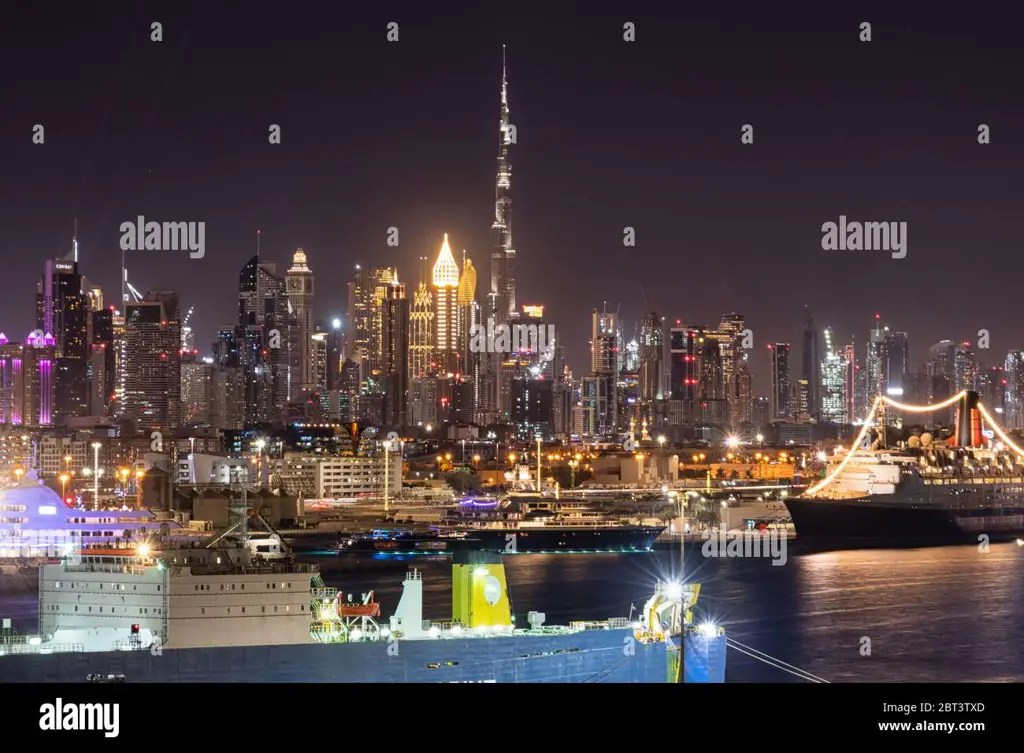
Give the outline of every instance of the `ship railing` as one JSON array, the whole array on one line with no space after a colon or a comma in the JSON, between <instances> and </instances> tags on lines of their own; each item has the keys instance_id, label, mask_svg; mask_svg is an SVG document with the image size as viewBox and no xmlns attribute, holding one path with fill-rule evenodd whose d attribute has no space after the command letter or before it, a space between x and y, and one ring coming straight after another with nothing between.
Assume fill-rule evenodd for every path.
<instances>
[{"instance_id":1,"label":"ship railing","mask_svg":"<svg viewBox=\"0 0 1024 753\"><path fill-rule=\"evenodd\" d=\"M319 567L314 564L306 564L275 562L268 562L263 564L243 566L229 564L212 564L196 563L188 565L176 566L171 568L172 575L186 575L184 571L189 570L194 575L217 574L227 573L236 574L307 574L314 575L319 573Z\"/></svg>"},{"instance_id":2,"label":"ship railing","mask_svg":"<svg viewBox=\"0 0 1024 753\"><path fill-rule=\"evenodd\" d=\"M102 564L82 564L72 565L64 562L62 568L63 572L90 572L120 574L141 575L145 574L147 567L140 565L124 565Z\"/></svg>"},{"instance_id":3,"label":"ship railing","mask_svg":"<svg viewBox=\"0 0 1024 753\"><path fill-rule=\"evenodd\" d=\"M139 651L152 652L152 644L143 644L140 639L135 641L129 640L118 640L112 642L112 651Z\"/></svg>"},{"instance_id":4,"label":"ship railing","mask_svg":"<svg viewBox=\"0 0 1024 753\"><path fill-rule=\"evenodd\" d=\"M569 623L569 627L573 630L581 631L584 630L604 630L629 628L630 622L624 618L612 618L604 621L573 621Z\"/></svg>"},{"instance_id":5,"label":"ship railing","mask_svg":"<svg viewBox=\"0 0 1024 753\"><path fill-rule=\"evenodd\" d=\"M83 653L85 650L84 644L74 643L40 643L36 644L28 643L0 643L0 657L7 655L41 654L62 653Z\"/></svg>"},{"instance_id":6,"label":"ship railing","mask_svg":"<svg viewBox=\"0 0 1024 753\"><path fill-rule=\"evenodd\" d=\"M321 588L312 588L310 591L310 597L314 600L332 601L337 598L339 591L337 588L323 587Z\"/></svg>"}]
</instances>

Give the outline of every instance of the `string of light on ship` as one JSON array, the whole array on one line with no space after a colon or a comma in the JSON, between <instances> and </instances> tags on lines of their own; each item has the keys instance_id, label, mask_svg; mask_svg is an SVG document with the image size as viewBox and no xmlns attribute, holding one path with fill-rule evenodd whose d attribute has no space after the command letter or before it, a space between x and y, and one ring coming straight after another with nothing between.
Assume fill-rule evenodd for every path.
<instances>
[{"instance_id":1,"label":"string of light on ship","mask_svg":"<svg viewBox=\"0 0 1024 753\"><path fill-rule=\"evenodd\" d=\"M880 404L884 403L903 412L916 413L925 413L932 412L946 408L961 400L967 392L964 390L942 402L937 404L918 406L901 403L884 396L877 397L864 422L863 426L852 444L846 451L843 459L831 474L816 485L807 490L803 495L812 495L829 485L842 471L853 456L853 450L859 446L870 429L875 415ZM1020 456L1024 458L1024 450L1012 441L998 425L994 420L983 404L979 402L977 406L982 416L1000 440Z\"/></svg>"}]
</instances>

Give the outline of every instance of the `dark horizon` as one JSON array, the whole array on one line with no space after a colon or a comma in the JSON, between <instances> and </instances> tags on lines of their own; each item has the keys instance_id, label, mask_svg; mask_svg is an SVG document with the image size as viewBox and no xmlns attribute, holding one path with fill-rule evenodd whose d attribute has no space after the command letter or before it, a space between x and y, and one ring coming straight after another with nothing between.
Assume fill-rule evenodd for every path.
<instances>
[{"instance_id":1,"label":"dark horizon","mask_svg":"<svg viewBox=\"0 0 1024 753\"><path fill-rule=\"evenodd\" d=\"M767 395L768 342L789 342L798 365L805 304L840 344L855 338L859 359L876 313L894 330L908 333L912 364L940 339L977 341L978 329L990 331L990 350L975 353L989 365L1001 364L1006 350L1024 345L1024 324L1014 318L1015 282L1024 265L1012 252L1024 114L1014 95L1019 56L1008 17L826 13L785 17L772 12L605 13L578 17L512 15L500 25L487 12L350 12L325 4L278 8L270 15L228 1L219 5L87 6L23 6L1 32L0 59L19 74L5 98L7 117L0 121L5 268L0 328L14 341L35 327L35 287L45 259L66 254L77 216L81 271L116 301L119 289L119 225L135 218L207 222L207 256L192 261L185 252L129 252L127 268L137 288L179 290L202 353L208 354L217 326L235 322L238 272L256 250L286 269L295 248L303 247L317 279L316 315L321 325L346 312L345 284L355 264L398 267L403 282L419 281L421 256L435 257L446 231L456 256L465 248L478 271L478 299L489 282L502 43L508 46L509 105L518 140L511 153L513 218L519 304L545 304L577 377L589 372L590 312L621 307L625 340L648 309L671 321L714 326L725 312L742 312L754 336L754 394ZM822 224L840 219L908 223L908 256L893 260L888 253L821 250ZM152 21L163 23L164 42L149 41ZM399 22L400 41L388 44L386 24ZM754 126L754 144L740 144L742 125ZM636 24L636 42L622 41L625 21ZM978 144L978 124L991 127L991 144ZM872 42L860 42L860 22L872 22ZM399 248L386 245L388 227L400 229ZM281 125L281 145L267 142L270 125ZM32 144L33 125L45 126L45 144ZM626 226L636 230L636 247L621 244ZM966 305L952 297L963 290L975 293Z\"/></svg>"}]
</instances>

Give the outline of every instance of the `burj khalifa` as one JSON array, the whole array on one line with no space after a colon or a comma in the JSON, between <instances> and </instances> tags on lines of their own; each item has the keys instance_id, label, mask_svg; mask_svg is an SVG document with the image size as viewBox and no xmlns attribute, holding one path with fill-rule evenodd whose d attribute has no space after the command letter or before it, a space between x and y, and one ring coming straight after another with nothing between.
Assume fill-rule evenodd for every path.
<instances>
[{"instance_id":1,"label":"burj khalifa","mask_svg":"<svg viewBox=\"0 0 1024 753\"><path fill-rule=\"evenodd\" d=\"M495 191L495 217L492 226L491 289L490 297L491 311L496 324L506 324L516 317L515 258L511 228L511 168L509 164L509 147L514 141L515 128L510 124L507 94L507 83L504 45L499 128L499 147Z\"/></svg>"}]
</instances>

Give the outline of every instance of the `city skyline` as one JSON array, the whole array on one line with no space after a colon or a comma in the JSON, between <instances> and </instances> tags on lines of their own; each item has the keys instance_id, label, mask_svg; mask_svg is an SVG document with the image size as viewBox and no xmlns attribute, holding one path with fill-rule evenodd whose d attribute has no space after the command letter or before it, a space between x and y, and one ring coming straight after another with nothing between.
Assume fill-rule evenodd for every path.
<instances>
[{"instance_id":1,"label":"city skyline","mask_svg":"<svg viewBox=\"0 0 1024 753\"><path fill-rule=\"evenodd\" d=\"M755 352L771 341L798 343L803 305L842 342L867 330L876 311L895 329L912 333L911 360L918 361L925 343L973 338L986 328L996 353L1015 348L1024 335L1010 328L1014 257L996 255L1012 242L1007 197L1018 118L1001 99L999 69L970 56L980 37L1000 49L997 31L975 26L939 61L935 44L949 40L950 18L904 21L892 13L878 18L872 42L859 41L856 21L822 14L768 26L755 48L762 55L787 45L794 61L820 53L821 73L804 72L789 86L778 75L791 58L776 51L756 70L726 60L723 38L749 33L709 14L700 26L707 35L679 54L654 19L637 18L637 42L625 43L617 19L579 21L576 35L565 35L569 19L556 19L529 38L529 19L514 17L491 35L467 20L409 17L399 42L390 45L367 26L338 55L362 56L378 70L339 89L334 68L312 67L317 94L288 95L298 112L266 106L251 84L217 104L208 70L231 70L207 37L189 37L195 17L167 14L165 42L150 43L145 20L123 20L116 34L98 27L103 17L79 9L54 24L28 14L24 32L48 35L42 48L81 58L74 25L111 35L110 50L89 50L88 91L103 93L104 111L62 94L51 80L30 80L12 105L18 117L47 125L46 143L5 138L9 174L23 178L6 188L0 212L13 246L0 312L7 336L32 329L31 288L43 260L64 254L77 215L83 271L111 296L118 284L117 226L135 216L208 222L210 251L203 260L170 253L129 252L127 269L140 289L174 289L196 309L192 324L204 353L220 325L233 321L232 279L262 237L263 256L283 265L300 246L319 277L315 320L322 325L345 313L345 283L355 264L396 267L414 285L421 255L432 256L443 232L489 277L494 161L494 119L502 44L507 44L513 120L518 129L513 161L519 301L543 304L559 329L574 375L587 373L590 313L607 301L629 328L651 309L670 320L711 324L725 311L743 312L754 334ZM821 224L843 216L908 220L912 229L907 258L820 250ZM865 117L871 106L911 87L907 77L926 63L972 81L972 97L959 88L952 112L929 114L948 93L923 87L912 106L889 105L882 126ZM991 289L991 313L953 313L942 303L943 269L956 269L964 284ZM801 92L822 96L830 75L853 88L825 102L836 108L850 95L859 104L837 126L833 118L810 117ZM151 93L142 130L128 117L124 75L169 82ZM203 31L274 41L272 30L254 18L232 33L227 16L213 10L201 19ZM48 125L43 98L70 103L95 130ZM219 129L193 122L165 104L192 100L231 119ZM991 247L1001 275L965 263L963 248ZM267 89L282 93L300 73L299 62L285 60ZM767 108L754 91L789 91L790 108ZM127 53L121 31L127 30L140 71L120 72L116 65ZM753 362L756 392L763 395L769 366L766 355ZM993 143L978 145L972 114L978 122L993 121ZM266 144L266 126L281 123L281 145ZM462 49L447 51L438 38L467 37ZM754 144L741 144L740 125L754 122ZM892 83L877 74L880 64L906 74ZM843 62L821 51L825 41L842 45ZM711 89L731 87L737 96L716 104ZM637 246L622 247L622 227L635 227ZM389 226L402 231L398 249L385 245ZM926 315L917 301L922 292L937 304ZM83 164L79 181L65 179L70 164ZM378 98L385 80L386 104L351 107ZM947 210L936 213L920 196L932 196ZM914 129L937 123L925 142ZM932 149L943 149L941 164L929 160ZM300 21L285 12L281 29ZM549 274L554 259L568 274ZM700 78L686 66L702 62ZM428 85L445 76L445 90ZM550 81L556 68L566 84Z\"/></svg>"}]
</instances>

